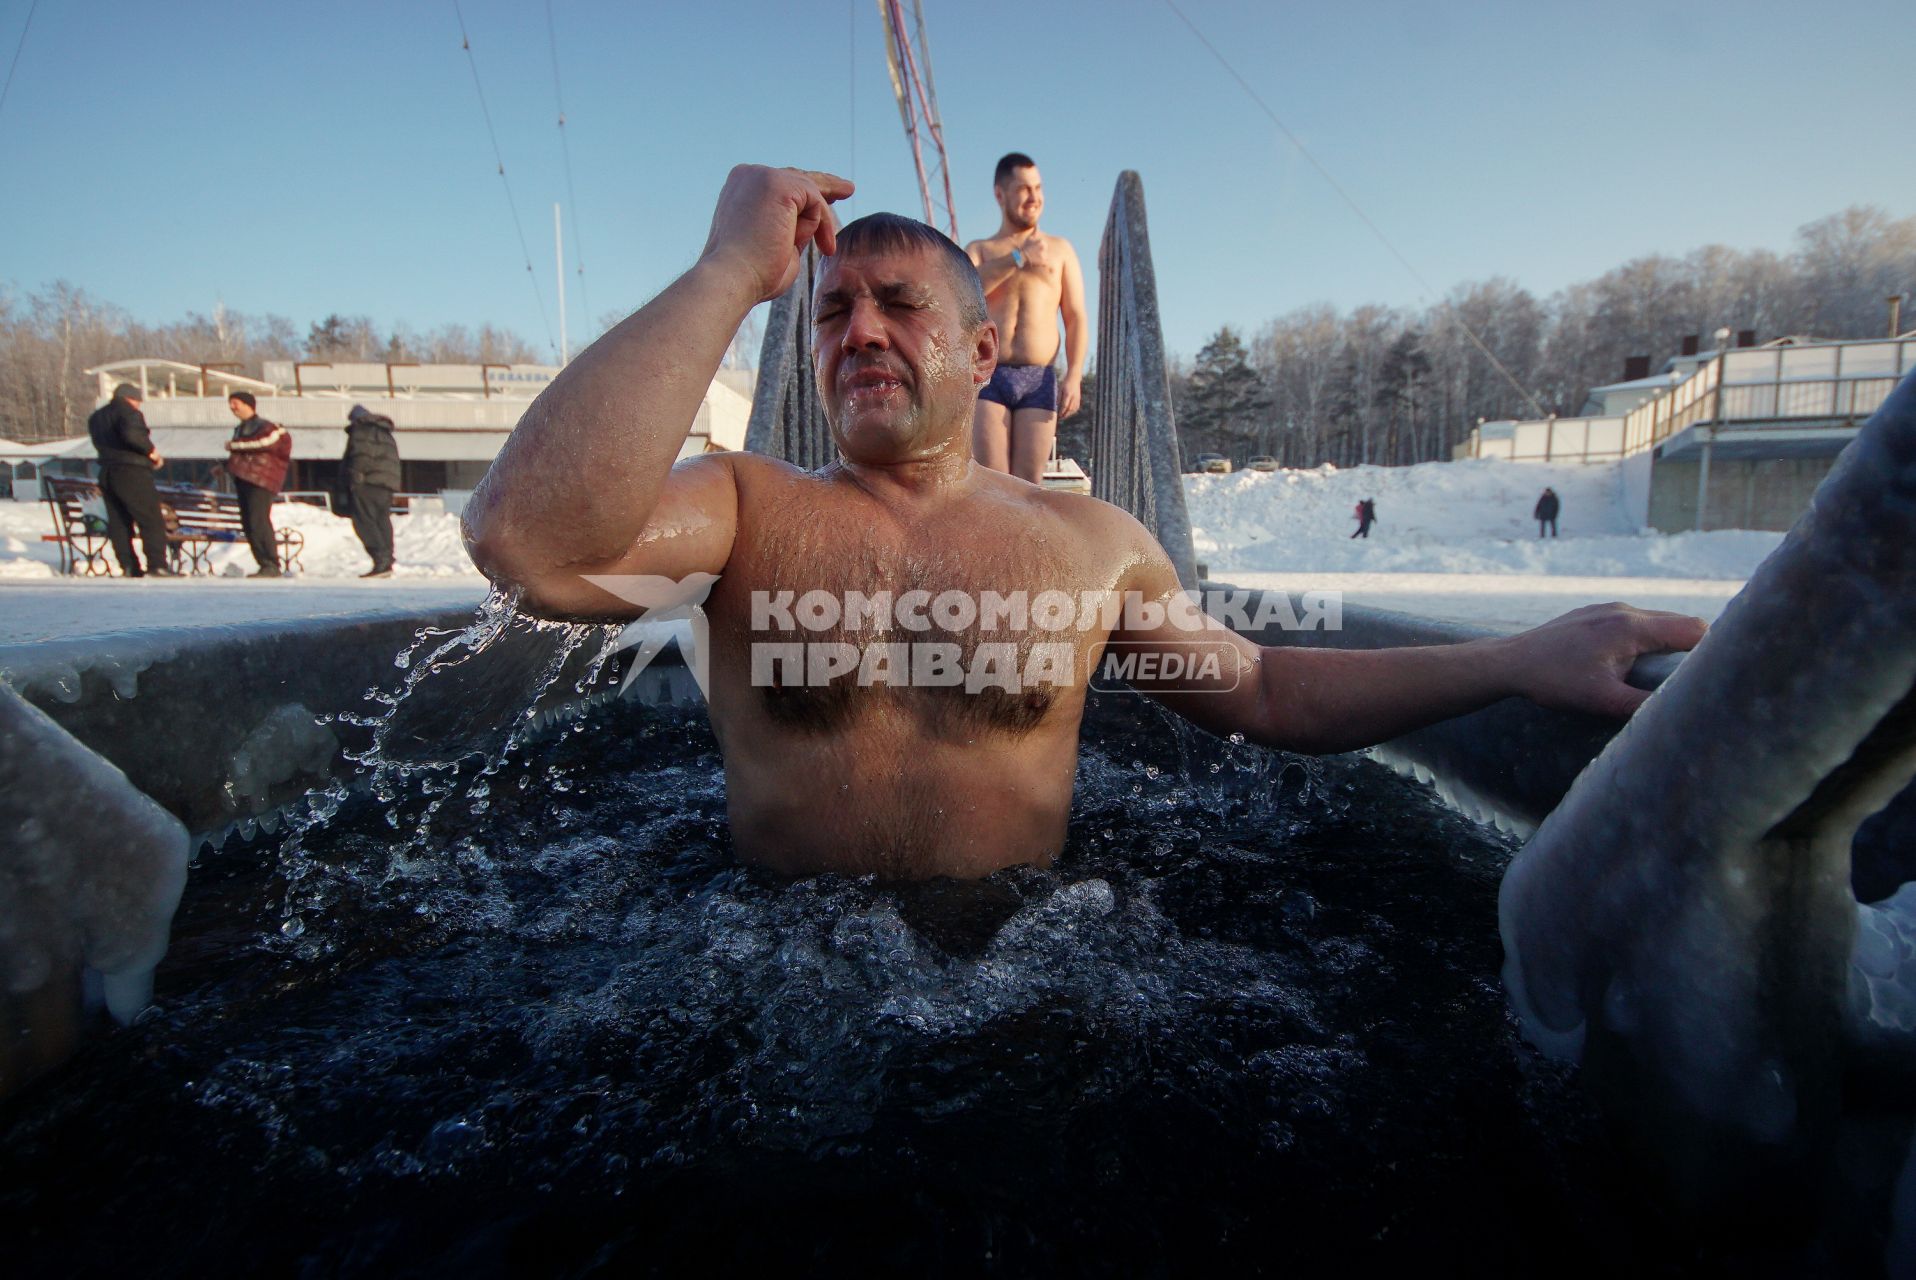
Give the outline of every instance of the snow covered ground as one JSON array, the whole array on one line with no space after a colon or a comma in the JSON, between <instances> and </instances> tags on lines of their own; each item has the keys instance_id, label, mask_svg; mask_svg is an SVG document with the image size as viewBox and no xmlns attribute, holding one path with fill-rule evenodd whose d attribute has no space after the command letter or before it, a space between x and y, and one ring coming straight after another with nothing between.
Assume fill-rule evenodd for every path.
<instances>
[{"instance_id":1,"label":"snow covered ground","mask_svg":"<svg viewBox=\"0 0 1916 1280\"><path fill-rule=\"evenodd\" d=\"M1544 466L1485 459L1397 468L1366 467L1185 477L1197 558L1213 571L1394 572L1465 574L1520 574L1744 579L1781 540L1782 534L1740 531L1664 535L1637 530L1621 505L1617 468L1609 466ZM1539 539L1531 511L1545 485L1555 488L1562 501L1558 539ZM1375 498L1378 520L1368 539L1354 539L1353 508L1364 497Z\"/></svg>"},{"instance_id":2,"label":"snow covered ground","mask_svg":"<svg viewBox=\"0 0 1916 1280\"><path fill-rule=\"evenodd\" d=\"M301 581L356 579L371 566L348 519L306 504L280 502L273 509L276 527L299 529L307 540L301 557ZM457 517L441 513L395 516L395 578L480 578L464 551ZM0 500L0 580L52 580L60 578L57 546L40 540L53 530L50 512L44 503ZM256 567L244 542L220 546L210 554L216 574L241 577Z\"/></svg>"},{"instance_id":3,"label":"snow covered ground","mask_svg":"<svg viewBox=\"0 0 1916 1280\"><path fill-rule=\"evenodd\" d=\"M394 521L397 563L394 578L368 582L357 577L371 566L347 519L302 504L278 504L274 509L276 525L299 528L306 538L300 576L277 580L249 580L243 576L256 567L245 544L222 546L210 554L218 575L172 579L73 578L59 575L57 546L40 540L54 528L44 503L0 501L0 644L158 627L193 626L398 609L477 606L488 586L465 555L456 517L440 513L399 516Z\"/></svg>"},{"instance_id":4,"label":"snow covered ground","mask_svg":"<svg viewBox=\"0 0 1916 1280\"><path fill-rule=\"evenodd\" d=\"M1393 468L1359 468L1185 477L1197 555L1213 580L1251 587L1341 591L1353 603L1511 628L1533 624L1579 605L1616 599L1713 618L1783 535L1737 531L1665 536L1635 531L1621 504L1615 466L1541 466L1484 460ZM45 505L0 500L0 643L145 627L331 614L395 607L439 607L482 599L486 585L466 557L455 516L426 512L395 518L398 565L394 579L367 584L357 577L370 565L347 520L310 506L276 505L275 519L306 534L302 575L286 581L247 580L251 554L237 543L213 552L221 577L142 582L60 578ZM1561 538L1538 541L1530 510L1546 483L1562 497ZM1369 539L1353 540L1352 508L1363 497L1375 498L1380 519Z\"/></svg>"},{"instance_id":5,"label":"snow covered ground","mask_svg":"<svg viewBox=\"0 0 1916 1280\"><path fill-rule=\"evenodd\" d=\"M1476 460L1398 468L1360 467L1185 477L1196 555L1212 580L1248 587L1341 591L1346 602L1508 628L1532 625L1581 605L1615 600L1713 618L1784 535L1744 530L1668 535L1636 531L1621 502L1618 468L1610 466L1550 466ZM1555 488L1562 502L1558 539L1539 539L1531 511L1545 484ZM1366 496L1376 501L1378 520L1368 539L1354 539L1354 507Z\"/></svg>"}]
</instances>

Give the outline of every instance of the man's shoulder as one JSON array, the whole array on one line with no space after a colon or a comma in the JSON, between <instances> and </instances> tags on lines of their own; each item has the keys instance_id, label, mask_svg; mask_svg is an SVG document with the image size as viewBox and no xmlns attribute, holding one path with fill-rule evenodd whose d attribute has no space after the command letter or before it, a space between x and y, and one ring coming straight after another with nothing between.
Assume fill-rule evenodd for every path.
<instances>
[{"instance_id":1,"label":"man's shoulder","mask_svg":"<svg viewBox=\"0 0 1916 1280\"><path fill-rule=\"evenodd\" d=\"M1075 249L1071 241L1062 235L1042 231L1038 233L1044 238L1048 249L1057 250L1075 255Z\"/></svg>"},{"instance_id":2,"label":"man's shoulder","mask_svg":"<svg viewBox=\"0 0 1916 1280\"><path fill-rule=\"evenodd\" d=\"M1089 495L1059 490L1051 490L1020 481L1020 485L1035 509L1042 512L1068 530L1071 536L1129 553L1155 541L1140 521L1120 507Z\"/></svg>"},{"instance_id":3,"label":"man's shoulder","mask_svg":"<svg viewBox=\"0 0 1916 1280\"><path fill-rule=\"evenodd\" d=\"M820 471L808 471L782 459L744 450L716 450L682 459L674 465L673 471L690 479L728 480L743 496L749 492L761 500L776 489L788 489L795 485L823 479ZM749 502L740 509L751 509Z\"/></svg>"}]
</instances>

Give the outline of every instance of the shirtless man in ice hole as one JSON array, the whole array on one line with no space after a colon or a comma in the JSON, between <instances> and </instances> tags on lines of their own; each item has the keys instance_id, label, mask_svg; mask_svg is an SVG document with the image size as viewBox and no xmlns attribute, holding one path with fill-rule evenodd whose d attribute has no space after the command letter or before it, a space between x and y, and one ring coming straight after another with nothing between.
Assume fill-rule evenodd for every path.
<instances>
[{"instance_id":1,"label":"shirtless man in ice hole","mask_svg":"<svg viewBox=\"0 0 1916 1280\"><path fill-rule=\"evenodd\" d=\"M838 229L830 209L853 185L830 173L740 165L724 184L703 253L684 275L576 358L529 408L475 493L464 519L473 560L492 580L522 589L524 607L557 618L630 618L673 599L622 589L622 582L689 584L683 599L706 598L710 720L723 751L730 821L738 856L785 872L977 877L1016 863L1047 864L1064 846L1088 680L1110 644L1159 655L1224 654L1213 678L1142 691L1204 729L1292 752L1355 750L1517 695L1550 707L1627 717L1646 696L1623 679L1639 654L1694 646L1705 629L1700 619L1615 605L1587 606L1518 636L1376 651L1258 646L1189 607L1167 554L1133 516L1091 497L1050 491L978 464L972 450L974 402L997 368L1001 345L976 268L959 247L925 224L881 213ZM674 461L730 341L750 308L788 289L811 243L825 255L816 287L812 363L840 457L814 472L744 451ZM1117 593L1146 607L1058 630L1032 616L988 629L953 612L936 624L926 601L977 599L988 592L1005 596ZM767 644L819 641L819 631L794 632L791 601L817 591L821 600L885 595L898 605L857 621L833 613L825 671L763 662ZM969 664L1003 650L1010 670L1028 672L1047 648L1049 678L1022 684L917 679L932 641ZM864 679L899 653L912 679Z\"/></svg>"}]
</instances>

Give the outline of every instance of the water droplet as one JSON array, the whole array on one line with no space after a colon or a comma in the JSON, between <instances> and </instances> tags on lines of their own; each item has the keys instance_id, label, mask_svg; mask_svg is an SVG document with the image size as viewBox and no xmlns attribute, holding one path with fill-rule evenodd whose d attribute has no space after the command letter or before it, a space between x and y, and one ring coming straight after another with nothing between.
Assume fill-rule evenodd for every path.
<instances>
[{"instance_id":1,"label":"water droplet","mask_svg":"<svg viewBox=\"0 0 1916 1280\"><path fill-rule=\"evenodd\" d=\"M293 939L302 936L305 931L304 921L299 916L291 916L281 923L279 932L286 938Z\"/></svg>"}]
</instances>

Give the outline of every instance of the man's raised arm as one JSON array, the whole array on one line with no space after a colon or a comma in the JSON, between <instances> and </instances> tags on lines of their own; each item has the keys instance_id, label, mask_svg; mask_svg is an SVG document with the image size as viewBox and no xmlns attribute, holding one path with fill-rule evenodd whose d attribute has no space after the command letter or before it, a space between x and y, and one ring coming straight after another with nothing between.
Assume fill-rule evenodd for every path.
<instances>
[{"instance_id":1,"label":"man's raised arm","mask_svg":"<svg viewBox=\"0 0 1916 1280\"><path fill-rule=\"evenodd\" d=\"M741 166L732 171L718 200L710 234L698 262L667 289L580 353L530 406L473 494L464 519L467 545L476 565L492 580L522 588L532 609L551 614L610 616L635 613L637 608L584 581L587 574L650 574L673 578L723 571L737 527L737 493L730 465L719 457L672 466L735 331L753 306L782 294L795 281L808 242L829 255L837 247L830 203L851 195L852 183L823 172Z\"/></svg>"}]
</instances>

